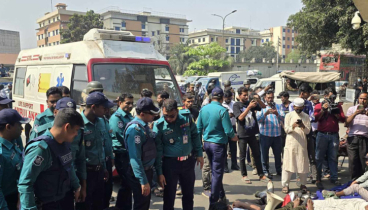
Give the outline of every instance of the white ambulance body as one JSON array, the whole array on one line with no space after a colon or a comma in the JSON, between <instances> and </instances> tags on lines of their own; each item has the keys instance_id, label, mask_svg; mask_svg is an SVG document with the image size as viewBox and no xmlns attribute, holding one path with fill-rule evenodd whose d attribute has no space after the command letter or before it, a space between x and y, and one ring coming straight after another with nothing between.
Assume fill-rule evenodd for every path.
<instances>
[{"instance_id":1,"label":"white ambulance body","mask_svg":"<svg viewBox=\"0 0 368 210\"><path fill-rule=\"evenodd\" d=\"M145 88L151 90L154 94L153 100L156 101L155 97L158 91L164 90L168 91L171 95L181 106L181 97L177 83L168 63L166 59L155 50L148 37L137 37L128 32L114 31L98 29L91 29L84 37L83 41L55 46L26 50L22 50L19 54L16 62L13 85L13 100L15 100L13 106L22 116L31 118L33 121L37 115L47 109L46 98L46 90L53 86L67 86L71 91L71 96L78 104L82 103L82 93L89 81L100 81L104 87L104 93L111 99L115 99L122 93L131 93L134 97L134 101L139 100L141 90Z\"/></svg>"}]
</instances>

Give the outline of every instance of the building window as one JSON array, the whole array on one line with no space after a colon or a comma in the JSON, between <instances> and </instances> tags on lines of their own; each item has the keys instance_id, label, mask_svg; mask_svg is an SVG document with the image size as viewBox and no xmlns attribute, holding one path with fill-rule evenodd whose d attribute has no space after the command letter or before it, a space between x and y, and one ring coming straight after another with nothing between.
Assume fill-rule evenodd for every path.
<instances>
[{"instance_id":1,"label":"building window","mask_svg":"<svg viewBox=\"0 0 368 210\"><path fill-rule=\"evenodd\" d=\"M205 38L203 38L202 41L205 42Z\"/></svg>"},{"instance_id":2,"label":"building window","mask_svg":"<svg viewBox=\"0 0 368 210\"><path fill-rule=\"evenodd\" d=\"M52 31L53 36L55 36L55 31Z\"/></svg>"},{"instance_id":3,"label":"building window","mask_svg":"<svg viewBox=\"0 0 368 210\"><path fill-rule=\"evenodd\" d=\"M180 32L183 33L184 33L184 28L180 28Z\"/></svg>"},{"instance_id":4,"label":"building window","mask_svg":"<svg viewBox=\"0 0 368 210\"><path fill-rule=\"evenodd\" d=\"M240 51L240 47L236 47L236 53L237 55Z\"/></svg>"},{"instance_id":5,"label":"building window","mask_svg":"<svg viewBox=\"0 0 368 210\"><path fill-rule=\"evenodd\" d=\"M40 23L39 25L40 29L42 26Z\"/></svg>"},{"instance_id":6,"label":"building window","mask_svg":"<svg viewBox=\"0 0 368 210\"><path fill-rule=\"evenodd\" d=\"M281 56L285 59L286 56L285 55Z\"/></svg>"},{"instance_id":7,"label":"building window","mask_svg":"<svg viewBox=\"0 0 368 210\"><path fill-rule=\"evenodd\" d=\"M124 27L126 27L126 22L122 22L121 26Z\"/></svg>"},{"instance_id":8,"label":"building window","mask_svg":"<svg viewBox=\"0 0 368 210\"><path fill-rule=\"evenodd\" d=\"M54 47L56 44L54 41L53 43Z\"/></svg>"},{"instance_id":9,"label":"building window","mask_svg":"<svg viewBox=\"0 0 368 210\"><path fill-rule=\"evenodd\" d=\"M215 41L214 40L214 38L211 38L211 42Z\"/></svg>"},{"instance_id":10,"label":"building window","mask_svg":"<svg viewBox=\"0 0 368 210\"><path fill-rule=\"evenodd\" d=\"M169 26L166 26L165 29L165 31L169 31Z\"/></svg>"},{"instance_id":11,"label":"building window","mask_svg":"<svg viewBox=\"0 0 368 210\"><path fill-rule=\"evenodd\" d=\"M290 45L287 45L288 50L290 47Z\"/></svg>"},{"instance_id":12,"label":"building window","mask_svg":"<svg viewBox=\"0 0 368 210\"><path fill-rule=\"evenodd\" d=\"M120 27L115 27L116 32L117 31L120 31Z\"/></svg>"},{"instance_id":13,"label":"building window","mask_svg":"<svg viewBox=\"0 0 368 210\"><path fill-rule=\"evenodd\" d=\"M236 29L236 34L240 34L240 29Z\"/></svg>"},{"instance_id":14,"label":"building window","mask_svg":"<svg viewBox=\"0 0 368 210\"><path fill-rule=\"evenodd\" d=\"M160 39L159 41L158 39L157 44L160 45L161 43Z\"/></svg>"},{"instance_id":15,"label":"building window","mask_svg":"<svg viewBox=\"0 0 368 210\"><path fill-rule=\"evenodd\" d=\"M294 33L294 29L292 29L292 33Z\"/></svg>"},{"instance_id":16,"label":"building window","mask_svg":"<svg viewBox=\"0 0 368 210\"><path fill-rule=\"evenodd\" d=\"M53 18L53 22L55 22L55 18Z\"/></svg>"},{"instance_id":17,"label":"building window","mask_svg":"<svg viewBox=\"0 0 368 210\"><path fill-rule=\"evenodd\" d=\"M142 32L142 36L145 37L146 36L146 32Z\"/></svg>"},{"instance_id":18,"label":"building window","mask_svg":"<svg viewBox=\"0 0 368 210\"><path fill-rule=\"evenodd\" d=\"M285 32L285 29L283 27L283 32Z\"/></svg>"},{"instance_id":19,"label":"building window","mask_svg":"<svg viewBox=\"0 0 368 210\"><path fill-rule=\"evenodd\" d=\"M157 35L160 35L160 30L157 30Z\"/></svg>"},{"instance_id":20,"label":"building window","mask_svg":"<svg viewBox=\"0 0 368 210\"><path fill-rule=\"evenodd\" d=\"M264 39L262 39L261 42L264 43Z\"/></svg>"},{"instance_id":21,"label":"building window","mask_svg":"<svg viewBox=\"0 0 368 210\"><path fill-rule=\"evenodd\" d=\"M226 39L226 43L228 43L228 39Z\"/></svg>"},{"instance_id":22,"label":"building window","mask_svg":"<svg viewBox=\"0 0 368 210\"><path fill-rule=\"evenodd\" d=\"M58 15L57 20L60 20L60 16L59 17Z\"/></svg>"},{"instance_id":23,"label":"building window","mask_svg":"<svg viewBox=\"0 0 368 210\"><path fill-rule=\"evenodd\" d=\"M234 47L231 47L231 54L234 54L235 52L235 51Z\"/></svg>"},{"instance_id":24,"label":"building window","mask_svg":"<svg viewBox=\"0 0 368 210\"><path fill-rule=\"evenodd\" d=\"M228 51L228 47L226 47L226 51Z\"/></svg>"},{"instance_id":25,"label":"building window","mask_svg":"<svg viewBox=\"0 0 368 210\"><path fill-rule=\"evenodd\" d=\"M283 37L283 40L285 40L285 37Z\"/></svg>"},{"instance_id":26,"label":"building window","mask_svg":"<svg viewBox=\"0 0 368 210\"><path fill-rule=\"evenodd\" d=\"M290 37L287 37L288 42L290 39Z\"/></svg>"},{"instance_id":27,"label":"building window","mask_svg":"<svg viewBox=\"0 0 368 210\"><path fill-rule=\"evenodd\" d=\"M155 32L153 30L152 32L152 36L155 36Z\"/></svg>"},{"instance_id":28,"label":"building window","mask_svg":"<svg viewBox=\"0 0 368 210\"><path fill-rule=\"evenodd\" d=\"M254 44L254 40L251 40L251 44L253 45ZM263 41L262 40L262 42L263 42Z\"/></svg>"},{"instance_id":29,"label":"building window","mask_svg":"<svg viewBox=\"0 0 368 210\"><path fill-rule=\"evenodd\" d=\"M231 38L231 45L235 45L235 39Z\"/></svg>"},{"instance_id":30,"label":"building window","mask_svg":"<svg viewBox=\"0 0 368 210\"><path fill-rule=\"evenodd\" d=\"M142 29L146 29L146 25L144 24L142 24Z\"/></svg>"},{"instance_id":31,"label":"building window","mask_svg":"<svg viewBox=\"0 0 368 210\"><path fill-rule=\"evenodd\" d=\"M218 37L216 37L216 43L218 41Z\"/></svg>"},{"instance_id":32,"label":"building window","mask_svg":"<svg viewBox=\"0 0 368 210\"><path fill-rule=\"evenodd\" d=\"M57 29L56 31L56 35L58 35L59 34L59 30Z\"/></svg>"},{"instance_id":33,"label":"building window","mask_svg":"<svg viewBox=\"0 0 368 210\"><path fill-rule=\"evenodd\" d=\"M240 39L236 39L236 45L239 46L240 46Z\"/></svg>"},{"instance_id":34,"label":"building window","mask_svg":"<svg viewBox=\"0 0 368 210\"><path fill-rule=\"evenodd\" d=\"M51 20L48 20L48 24L52 23L51 22Z\"/></svg>"},{"instance_id":35,"label":"building window","mask_svg":"<svg viewBox=\"0 0 368 210\"><path fill-rule=\"evenodd\" d=\"M58 46L60 43L59 41L56 42Z\"/></svg>"},{"instance_id":36,"label":"building window","mask_svg":"<svg viewBox=\"0 0 368 210\"><path fill-rule=\"evenodd\" d=\"M283 48L285 48L285 45L283 45Z\"/></svg>"},{"instance_id":37,"label":"building window","mask_svg":"<svg viewBox=\"0 0 368 210\"><path fill-rule=\"evenodd\" d=\"M290 33L290 29L288 29L287 32Z\"/></svg>"},{"instance_id":38,"label":"building window","mask_svg":"<svg viewBox=\"0 0 368 210\"><path fill-rule=\"evenodd\" d=\"M184 43L185 42L185 38L181 38L181 42Z\"/></svg>"},{"instance_id":39,"label":"building window","mask_svg":"<svg viewBox=\"0 0 368 210\"><path fill-rule=\"evenodd\" d=\"M294 41L294 37L292 37L292 41Z\"/></svg>"},{"instance_id":40,"label":"building window","mask_svg":"<svg viewBox=\"0 0 368 210\"><path fill-rule=\"evenodd\" d=\"M269 39L266 39L266 42L269 42Z\"/></svg>"},{"instance_id":41,"label":"building window","mask_svg":"<svg viewBox=\"0 0 368 210\"><path fill-rule=\"evenodd\" d=\"M51 33L49 32L48 32L48 36L49 38Z\"/></svg>"},{"instance_id":42,"label":"building window","mask_svg":"<svg viewBox=\"0 0 368 210\"><path fill-rule=\"evenodd\" d=\"M201 41L200 37L198 40L198 43L202 42Z\"/></svg>"},{"instance_id":43,"label":"building window","mask_svg":"<svg viewBox=\"0 0 368 210\"><path fill-rule=\"evenodd\" d=\"M51 46L51 43L49 43L49 46Z\"/></svg>"},{"instance_id":44,"label":"building window","mask_svg":"<svg viewBox=\"0 0 368 210\"><path fill-rule=\"evenodd\" d=\"M169 41L170 40L168 35L167 37L166 35L166 41Z\"/></svg>"}]
</instances>

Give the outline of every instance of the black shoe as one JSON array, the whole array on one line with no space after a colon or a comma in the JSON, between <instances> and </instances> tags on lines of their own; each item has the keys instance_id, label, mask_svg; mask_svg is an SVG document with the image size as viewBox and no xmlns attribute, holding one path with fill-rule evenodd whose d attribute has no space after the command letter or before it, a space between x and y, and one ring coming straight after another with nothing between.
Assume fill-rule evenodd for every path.
<instances>
[{"instance_id":1,"label":"black shoe","mask_svg":"<svg viewBox=\"0 0 368 210\"><path fill-rule=\"evenodd\" d=\"M316 182L316 185L319 190L323 190L324 188L323 184L320 182Z\"/></svg>"},{"instance_id":2,"label":"black shoe","mask_svg":"<svg viewBox=\"0 0 368 210\"><path fill-rule=\"evenodd\" d=\"M276 176L281 176L282 173L281 172L277 172Z\"/></svg>"},{"instance_id":3,"label":"black shoe","mask_svg":"<svg viewBox=\"0 0 368 210\"><path fill-rule=\"evenodd\" d=\"M270 179L273 179L273 175L269 173L270 174L265 174L266 177Z\"/></svg>"},{"instance_id":4,"label":"black shoe","mask_svg":"<svg viewBox=\"0 0 368 210\"><path fill-rule=\"evenodd\" d=\"M225 166L224 171L224 173L229 173L230 172L227 166Z\"/></svg>"},{"instance_id":5,"label":"black shoe","mask_svg":"<svg viewBox=\"0 0 368 210\"><path fill-rule=\"evenodd\" d=\"M240 170L240 167L236 164L232 164L231 169L234 170Z\"/></svg>"},{"instance_id":6,"label":"black shoe","mask_svg":"<svg viewBox=\"0 0 368 210\"><path fill-rule=\"evenodd\" d=\"M341 183L337 180L331 180L330 182L336 186L341 186Z\"/></svg>"}]
</instances>

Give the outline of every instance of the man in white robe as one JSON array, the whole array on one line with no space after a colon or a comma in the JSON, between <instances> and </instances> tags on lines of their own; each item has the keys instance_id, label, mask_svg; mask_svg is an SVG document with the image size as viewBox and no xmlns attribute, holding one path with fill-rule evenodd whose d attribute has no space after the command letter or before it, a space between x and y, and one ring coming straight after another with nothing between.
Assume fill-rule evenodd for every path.
<instances>
[{"instance_id":1,"label":"man in white robe","mask_svg":"<svg viewBox=\"0 0 368 210\"><path fill-rule=\"evenodd\" d=\"M307 175L309 171L309 163L307 147L307 139L306 135L309 134L311 127L309 116L303 112L304 104L304 100L301 98L296 98L294 101L294 110L285 116L285 131L287 135L286 140L284 151L284 155L282 173L282 192L287 193L289 192L289 184L291 177L292 173L298 173L300 178L301 185L300 189L304 192L308 191L307 190L306 186L307 179Z\"/></svg>"}]
</instances>

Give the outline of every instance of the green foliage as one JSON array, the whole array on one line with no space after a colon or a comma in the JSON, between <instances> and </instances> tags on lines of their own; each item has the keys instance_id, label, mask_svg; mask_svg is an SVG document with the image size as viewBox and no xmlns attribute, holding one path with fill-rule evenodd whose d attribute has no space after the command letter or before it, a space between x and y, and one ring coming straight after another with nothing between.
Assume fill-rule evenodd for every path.
<instances>
[{"instance_id":1,"label":"green foliage","mask_svg":"<svg viewBox=\"0 0 368 210\"><path fill-rule=\"evenodd\" d=\"M367 23L363 23L361 29L357 30L352 29L351 21L357 9L354 5L352 0L302 0L303 8L297 13L289 17L288 22L288 27L293 27L298 31L298 35L295 40L300 44L299 49L307 55L311 55L322 49L330 48L333 43L340 44L343 48L352 50L356 54L366 54L367 52L366 46L368 45L368 28Z\"/></svg>"},{"instance_id":2,"label":"green foliage","mask_svg":"<svg viewBox=\"0 0 368 210\"><path fill-rule=\"evenodd\" d=\"M255 58L255 62L258 63L262 62L264 57L265 58L267 63L267 61L271 62L274 57L276 60L277 54L275 53L277 53L271 41L270 43L266 43L262 46L252 46L245 51L240 52L238 56L237 57L237 61L240 62L241 62L243 58L248 62Z\"/></svg>"},{"instance_id":3,"label":"green foliage","mask_svg":"<svg viewBox=\"0 0 368 210\"><path fill-rule=\"evenodd\" d=\"M82 41L84 36L90 29L97 28L102 29L103 27L103 23L100 19L100 15L93 12L95 11L91 10L86 13L86 15L81 15L75 14L69 19L68 28L69 29L62 29L60 35L61 33L62 38L61 43L68 43L73 42Z\"/></svg>"},{"instance_id":4,"label":"green foliage","mask_svg":"<svg viewBox=\"0 0 368 210\"><path fill-rule=\"evenodd\" d=\"M222 57L222 54L226 52L226 50L217 43L216 42L212 42L212 43L208 45L204 45L191 48L190 47L186 53L187 55L196 57L198 60L191 63L189 65L184 75L206 75L211 71L216 71L228 66L232 63L230 62L229 62L227 58ZM188 70L193 70L188 72L187 73Z\"/></svg>"},{"instance_id":5,"label":"green foliage","mask_svg":"<svg viewBox=\"0 0 368 210\"><path fill-rule=\"evenodd\" d=\"M292 50L292 52L290 52L287 56L285 60L286 63L289 63L291 59L292 59L294 63L298 62L301 57L302 57L299 50L295 49L296 50Z\"/></svg>"},{"instance_id":6,"label":"green foliage","mask_svg":"<svg viewBox=\"0 0 368 210\"><path fill-rule=\"evenodd\" d=\"M182 75L184 72L188 67L190 63L195 62L197 57L192 55L188 55L187 52L188 52L190 48L187 43L183 44L184 43L180 43L173 46L170 50L170 59L167 61L169 62L171 67L174 72L174 74L177 74Z\"/></svg>"}]
</instances>

